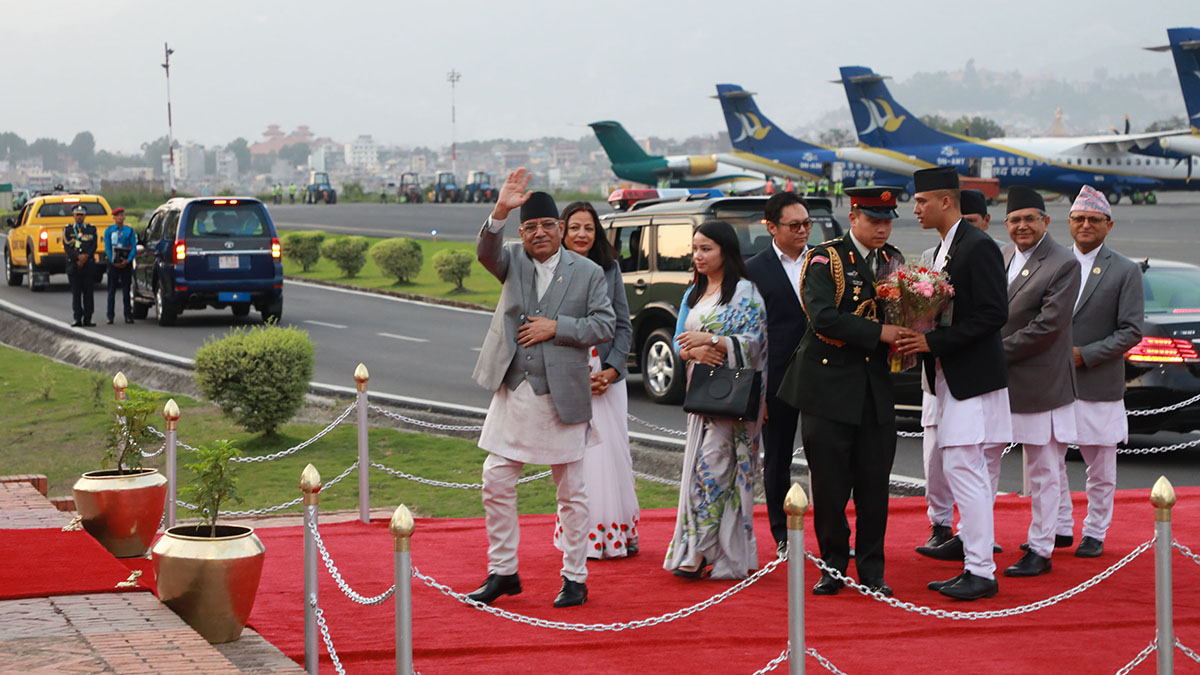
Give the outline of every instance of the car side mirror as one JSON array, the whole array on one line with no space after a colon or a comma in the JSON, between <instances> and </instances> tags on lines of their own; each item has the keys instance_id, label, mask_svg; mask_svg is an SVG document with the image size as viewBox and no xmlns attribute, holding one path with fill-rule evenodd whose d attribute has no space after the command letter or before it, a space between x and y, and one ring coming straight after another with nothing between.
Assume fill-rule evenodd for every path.
<instances>
[{"instance_id":1,"label":"car side mirror","mask_svg":"<svg viewBox=\"0 0 1200 675\"><path fill-rule=\"evenodd\" d=\"M5 224L7 228L13 228L17 225L16 224L13 218L10 217L5 219Z\"/></svg>"}]
</instances>

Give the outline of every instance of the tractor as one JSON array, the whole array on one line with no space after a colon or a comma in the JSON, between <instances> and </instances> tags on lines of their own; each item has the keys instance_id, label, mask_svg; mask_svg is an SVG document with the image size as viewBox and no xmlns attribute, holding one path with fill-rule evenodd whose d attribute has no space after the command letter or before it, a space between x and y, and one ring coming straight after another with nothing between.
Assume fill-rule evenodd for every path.
<instances>
[{"instance_id":1,"label":"tractor","mask_svg":"<svg viewBox=\"0 0 1200 675\"><path fill-rule=\"evenodd\" d=\"M433 189L433 197L432 201L436 203L457 203L463 201L463 195L452 172L446 171L438 173Z\"/></svg>"},{"instance_id":2,"label":"tractor","mask_svg":"<svg viewBox=\"0 0 1200 675\"><path fill-rule=\"evenodd\" d=\"M498 197L498 191L492 183L491 174L485 171L470 171L468 177L468 181L464 189L464 194L466 202L475 202L479 203L496 201Z\"/></svg>"},{"instance_id":3,"label":"tractor","mask_svg":"<svg viewBox=\"0 0 1200 675\"><path fill-rule=\"evenodd\" d=\"M308 185L305 187L304 202L308 204L314 204L322 201L327 204L335 204L337 201L337 194L331 183L327 172L315 171L311 171Z\"/></svg>"},{"instance_id":4,"label":"tractor","mask_svg":"<svg viewBox=\"0 0 1200 675\"><path fill-rule=\"evenodd\" d=\"M421 203L423 200L421 186L417 172L406 172L401 174L397 195L399 203Z\"/></svg>"}]
</instances>

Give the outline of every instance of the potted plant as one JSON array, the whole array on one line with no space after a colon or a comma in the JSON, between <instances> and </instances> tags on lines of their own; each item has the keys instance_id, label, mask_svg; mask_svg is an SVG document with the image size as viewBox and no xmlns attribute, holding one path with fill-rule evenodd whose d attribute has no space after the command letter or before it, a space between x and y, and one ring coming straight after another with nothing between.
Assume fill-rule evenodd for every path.
<instances>
[{"instance_id":1,"label":"potted plant","mask_svg":"<svg viewBox=\"0 0 1200 675\"><path fill-rule=\"evenodd\" d=\"M180 490L184 499L195 502L201 511L201 523L197 525L181 525L169 528L152 548L152 559L159 599L174 611L207 640L214 644L233 641L239 638L252 610L262 571L265 548L251 527L217 524L222 503L242 501L237 495L237 479L231 459L241 454L231 441L222 440L197 449L195 462L185 466L194 473L194 481Z\"/></svg>"},{"instance_id":2,"label":"potted plant","mask_svg":"<svg viewBox=\"0 0 1200 675\"><path fill-rule=\"evenodd\" d=\"M107 431L105 454L102 461L103 470L84 473L73 487L74 501L83 527L116 557L141 557L150 546L161 522L167 490L167 479L155 469L142 467L144 445L153 439L148 419L155 409L155 395L143 390L125 391L126 383L124 376L119 373L114 379L117 398L115 413ZM115 464L115 469L107 468Z\"/></svg>"}]
</instances>

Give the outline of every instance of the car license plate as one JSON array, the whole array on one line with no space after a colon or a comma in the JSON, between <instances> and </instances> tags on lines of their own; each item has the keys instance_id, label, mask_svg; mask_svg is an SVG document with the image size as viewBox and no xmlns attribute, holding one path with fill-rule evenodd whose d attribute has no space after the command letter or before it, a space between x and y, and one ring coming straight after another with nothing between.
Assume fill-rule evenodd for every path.
<instances>
[{"instance_id":1,"label":"car license plate","mask_svg":"<svg viewBox=\"0 0 1200 675\"><path fill-rule=\"evenodd\" d=\"M218 264L218 269L236 269L240 267L239 255L223 255L219 257Z\"/></svg>"}]
</instances>

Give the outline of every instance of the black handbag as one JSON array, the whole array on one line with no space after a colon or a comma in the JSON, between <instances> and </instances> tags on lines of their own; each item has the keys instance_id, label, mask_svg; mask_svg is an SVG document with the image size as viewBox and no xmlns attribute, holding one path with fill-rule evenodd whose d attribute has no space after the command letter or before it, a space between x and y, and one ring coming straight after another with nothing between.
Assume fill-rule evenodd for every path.
<instances>
[{"instance_id":1,"label":"black handbag","mask_svg":"<svg viewBox=\"0 0 1200 675\"><path fill-rule=\"evenodd\" d=\"M715 367L700 363L694 364L691 379L687 388L683 407L686 412L712 417L740 419L757 419L760 402L761 384L761 373L755 369L743 367L741 353L736 338L731 338L737 367L732 369L721 366Z\"/></svg>"}]
</instances>

